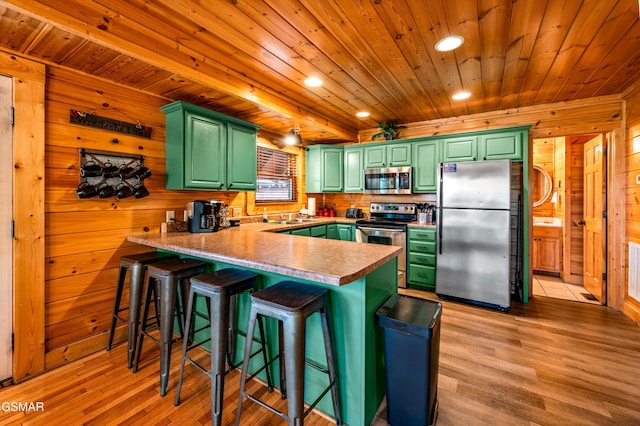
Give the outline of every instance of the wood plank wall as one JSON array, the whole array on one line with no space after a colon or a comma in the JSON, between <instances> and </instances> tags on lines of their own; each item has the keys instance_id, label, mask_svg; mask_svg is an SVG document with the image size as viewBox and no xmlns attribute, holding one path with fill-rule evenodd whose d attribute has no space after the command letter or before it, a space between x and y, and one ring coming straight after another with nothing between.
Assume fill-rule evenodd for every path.
<instances>
[{"instance_id":1,"label":"wood plank wall","mask_svg":"<svg viewBox=\"0 0 640 426\"><path fill-rule=\"evenodd\" d=\"M624 254L625 264L628 268L628 242L640 243L640 186L636 182L636 176L640 175L640 83L626 97L626 116L625 171L625 225L626 237ZM628 295L627 286L625 286L625 294L623 311L640 325L640 303ZM626 275L629 269L624 269Z\"/></svg>"},{"instance_id":2,"label":"wood plank wall","mask_svg":"<svg viewBox=\"0 0 640 426\"><path fill-rule=\"evenodd\" d=\"M195 199L220 199L232 206L240 206L246 213L246 197L245 193L186 191L165 191L165 117L159 107L172 101L152 96L64 69L53 67L48 70L46 98L46 272L46 304L45 309L46 365L48 369L106 347L120 256L149 250L126 241L126 236L133 233L158 232L168 210L174 210L179 219L187 203ZM75 190L80 181L79 172L79 148L85 148L144 156L144 164L152 170L152 177L144 181L151 194L145 198L78 199ZM70 109L92 112L96 115L133 123L139 120L146 126L152 127L152 139L147 139L68 123ZM125 337L121 326L118 337Z\"/></svg>"}]
</instances>

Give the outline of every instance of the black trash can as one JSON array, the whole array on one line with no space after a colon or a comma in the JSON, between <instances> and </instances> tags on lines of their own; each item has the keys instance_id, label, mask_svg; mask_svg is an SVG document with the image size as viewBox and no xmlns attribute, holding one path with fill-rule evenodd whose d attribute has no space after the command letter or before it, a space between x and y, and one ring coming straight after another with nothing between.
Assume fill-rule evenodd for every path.
<instances>
[{"instance_id":1,"label":"black trash can","mask_svg":"<svg viewBox=\"0 0 640 426\"><path fill-rule=\"evenodd\" d=\"M394 294L376 311L376 324L383 328L387 403L387 420L391 426L434 425L437 417L437 389L439 354L441 303L409 296Z\"/></svg>"}]
</instances>

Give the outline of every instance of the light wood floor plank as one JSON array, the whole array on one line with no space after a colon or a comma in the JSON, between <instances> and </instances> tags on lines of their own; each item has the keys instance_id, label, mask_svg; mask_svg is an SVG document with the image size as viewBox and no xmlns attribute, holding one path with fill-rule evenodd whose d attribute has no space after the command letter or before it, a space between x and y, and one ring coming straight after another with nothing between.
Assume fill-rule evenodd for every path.
<instances>
[{"instance_id":1,"label":"light wood floor plank","mask_svg":"<svg viewBox=\"0 0 640 426\"><path fill-rule=\"evenodd\" d=\"M469 305L445 301L441 322L441 333L438 395L439 403L438 425L632 425L640 422L640 328L622 314L601 306L536 297L527 305L514 304L510 312L503 313ZM54 424L77 425L207 425L211 420L209 380L192 366L186 366L180 407L173 405L179 367L180 344L174 346L170 384L166 398L159 397L157 348L150 344L145 346L140 369L135 375L126 366L126 346L120 343L110 352L103 351L20 384L0 389L0 402L45 402L45 412L0 412L0 425L45 425ZM233 425L238 395L239 373L233 372L226 379L223 425ZM243 425L283 425L279 418L253 403L245 402L243 406ZM269 394L261 383L252 383L251 391L284 410L286 403L277 391ZM305 423L310 426L326 426L334 423L319 415L312 414ZM403 291L415 295L436 299L434 294ZM197 356L204 365L208 365L208 355L202 353ZM385 420L375 419L374 425L386 425Z\"/></svg>"}]
</instances>

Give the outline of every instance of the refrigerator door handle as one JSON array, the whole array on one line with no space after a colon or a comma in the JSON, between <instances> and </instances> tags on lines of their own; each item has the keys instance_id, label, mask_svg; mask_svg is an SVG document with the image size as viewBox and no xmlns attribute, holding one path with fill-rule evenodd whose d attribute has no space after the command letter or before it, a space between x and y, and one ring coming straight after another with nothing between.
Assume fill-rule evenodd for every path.
<instances>
[{"instance_id":1,"label":"refrigerator door handle","mask_svg":"<svg viewBox=\"0 0 640 426\"><path fill-rule=\"evenodd\" d=\"M438 235L438 247L439 253L441 256L442 252L442 223L443 211L442 207L437 209L438 215L437 219Z\"/></svg>"}]
</instances>

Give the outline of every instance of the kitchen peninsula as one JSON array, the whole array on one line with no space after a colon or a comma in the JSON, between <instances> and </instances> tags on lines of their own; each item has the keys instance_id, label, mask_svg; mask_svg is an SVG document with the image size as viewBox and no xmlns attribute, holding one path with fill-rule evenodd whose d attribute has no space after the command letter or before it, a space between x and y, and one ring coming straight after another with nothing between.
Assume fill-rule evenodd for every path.
<instances>
[{"instance_id":1,"label":"kitchen peninsula","mask_svg":"<svg viewBox=\"0 0 640 426\"><path fill-rule=\"evenodd\" d=\"M256 272L264 287L289 279L326 288L329 292L330 314L335 342L335 351L344 423L363 426L370 423L385 393L382 332L374 325L374 312L389 296L397 291L397 256L401 249L397 247L300 236L277 233L286 229L299 227L303 224L288 224L255 223L229 228L213 233L177 233L133 235L128 237L129 241L210 262L214 270L230 267L240 268ZM319 317L313 315L307 322L307 356L323 366L325 362ZM306 369L305 394L312 401L326 385L326 378L314 370ZM239 329L246 327L249 298L239 298L237 314ZM276 323L267 323L267 334L273 354L276 349L276 339L268 337L277 335ZM333 411L330 398L326 395L316 408L331 415ZM240 335L235 346L237 354L241 354L244 341ZM170 378L170 387L175 385L175 378Z\"/></svg>"}]
</instances>

